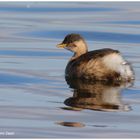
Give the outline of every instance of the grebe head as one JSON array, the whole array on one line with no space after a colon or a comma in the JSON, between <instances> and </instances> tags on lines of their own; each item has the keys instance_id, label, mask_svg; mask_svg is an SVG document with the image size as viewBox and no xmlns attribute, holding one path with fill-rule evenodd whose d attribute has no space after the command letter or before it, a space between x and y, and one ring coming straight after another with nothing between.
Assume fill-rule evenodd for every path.
<instances>
[{"instance_id":1,"label":"grebe head","mask_svg":"<svg viewBox=\"0 0 140 140\"><path fill-rule=\"evenodd\" d=\"M75 53L75 56L80 56L82 54L86 53L88 49L87 46L87 45L85 41L82 36L78 34L75 34L71 33L73 34L68 34L64 39L62 42L63 43L58 44L57 47L62 48L64 48L71 51Z\"/></svg>"}]
</instances>

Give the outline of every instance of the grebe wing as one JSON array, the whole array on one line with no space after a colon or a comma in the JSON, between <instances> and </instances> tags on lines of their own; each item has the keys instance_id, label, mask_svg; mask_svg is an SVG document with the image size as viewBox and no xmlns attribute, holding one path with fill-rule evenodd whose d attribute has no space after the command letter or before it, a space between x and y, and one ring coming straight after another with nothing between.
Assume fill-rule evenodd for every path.
<instances>
[{"instance_id":1,"label":"grebe wing","mask_svg":"<svg viewBox=\"0 0 140 140\"><path fill-rule=\"evenodd\" d=\"M82 55L78 58L76 60L72 61L73 65L77 65L76 66L80 65L84 63L88 63L91 59L91 61L94 60L92 61L105 57L103 56L107 56L107 55L115 53L117 54L121 53L117 50L110 49L108 48L103 48L105 49L101 49L88 52Z\"/></svg>"}]
</instances>

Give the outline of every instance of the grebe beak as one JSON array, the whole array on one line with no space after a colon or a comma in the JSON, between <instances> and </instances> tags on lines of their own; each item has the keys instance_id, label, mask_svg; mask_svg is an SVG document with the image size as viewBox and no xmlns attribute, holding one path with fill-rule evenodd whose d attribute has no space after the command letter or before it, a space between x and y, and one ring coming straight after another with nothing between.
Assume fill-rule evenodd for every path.
<instances>
[{"instance_id":1,"label":"grebe beak","mask_svg":"<svg viewBox=\"0 0 140 140\"><path fill-rule=\"evenodd\" d=\"M60 48L64 48L68 45L66 44L60 43L62 44L58 44L57 47Z\"/></svg>"}]
</instances>

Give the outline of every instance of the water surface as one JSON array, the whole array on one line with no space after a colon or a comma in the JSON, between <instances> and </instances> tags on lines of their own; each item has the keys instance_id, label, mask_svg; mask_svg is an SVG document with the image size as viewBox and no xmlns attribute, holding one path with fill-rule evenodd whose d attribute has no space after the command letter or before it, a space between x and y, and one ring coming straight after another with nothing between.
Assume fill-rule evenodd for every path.
<instances>
[{"instance_id":1,"label":"water surface","mask_svg":"<svg viewBox=\"0 0 140 140\"><path fill-rule=\"evenodd\" d=\"M140 9L140 2L52 2L1 2L0 5L0 58L0 126L0 137L3 138L140 138L140 73ZM56 48L56 44L60 43L66 34L73 32L78 33L84 36L89 46L89 50L104 48L118 49L124 56L127 60L131 62L135 72L136 78L134 85L129 87L125 85L112 86L96 83L85 83L77 82L73 85L65 81L64 73L65 67L72 54L65 50Z\"/></svg>"}]
</instances>

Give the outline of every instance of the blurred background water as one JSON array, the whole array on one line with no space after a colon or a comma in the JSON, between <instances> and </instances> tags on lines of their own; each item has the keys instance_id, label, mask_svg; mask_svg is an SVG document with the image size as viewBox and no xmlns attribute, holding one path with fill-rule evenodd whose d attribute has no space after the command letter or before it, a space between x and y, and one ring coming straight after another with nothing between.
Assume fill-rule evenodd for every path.
<instances>
[{"instance_id":1,"label":"blurred background water","mask_svg":"<svg viewBox=\"0 0 140 140\"><path fill-rule=\"evenodd\" d=\"M85 138L140 138L140 53L140 2L0 2L0 113L0 137L3 138ZM75 89L68 85L64 77L64 73L65 67L72 53L65 50L56 48L56 44L61 42L65 35L72 32L81 34L86 40L89 46L89 50L104 48L119 49L126 59L131 62L135 72L136 78L135 82L133 86L125 89L117 87L104 87L101 93L102 95L98 100L95 95L90 101L95 103L90 106L78 107L79 106L74 107L69 100L77 97L80 98L85 96L75 92ZM103 109L95 104L101 101L110 101L115 104L112 111ZM92 89L89 84L80 83L78 86L83 87L87 90ZM125 108L119 111L118 106ZM98 84L97 88L101 86ZM78 103L74 102L73 105Z\"/></svg>"}]
</instances>

